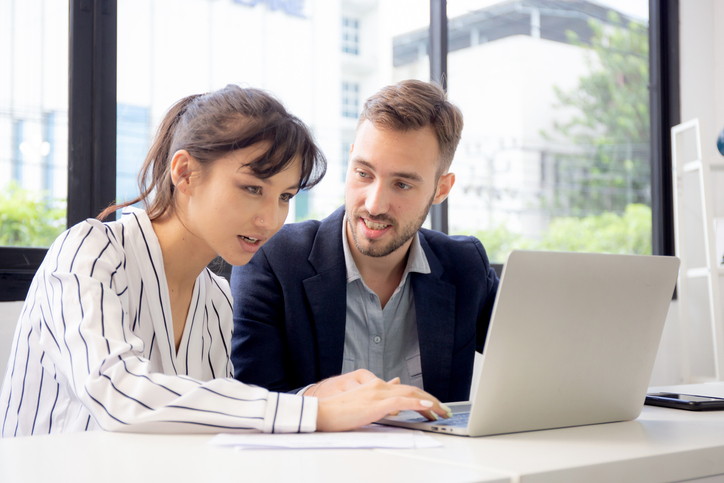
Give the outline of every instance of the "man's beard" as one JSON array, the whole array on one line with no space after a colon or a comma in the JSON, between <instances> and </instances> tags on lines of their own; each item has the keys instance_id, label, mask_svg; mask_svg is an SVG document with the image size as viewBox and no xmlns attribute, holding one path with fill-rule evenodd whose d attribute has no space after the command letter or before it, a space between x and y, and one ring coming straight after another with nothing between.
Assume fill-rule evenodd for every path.
<instances>
[{"instance_id":1,"label":"man's beard","mask_svg":"<svg viewBox=\"0 0 724 483\"><path fill-rule=\"evenodd\" d=\"M353 224L356 224L357 217L347 211L347 222L349 225L353 240L359 252L366 256L375 257L384 257L392 253L401 247L415 235L424 223L434 200L434 193L428 203L426 208L420 217L404 226L397 234L396 236L385 245L379 244L379 240L368 240L368 247L363 247L360 243L359 236ZM382 215L374 217L365 211L361 216L373 222L388 224L396 231L398 225L396 221L386 215Z\"/></svg>"}]
</instances>

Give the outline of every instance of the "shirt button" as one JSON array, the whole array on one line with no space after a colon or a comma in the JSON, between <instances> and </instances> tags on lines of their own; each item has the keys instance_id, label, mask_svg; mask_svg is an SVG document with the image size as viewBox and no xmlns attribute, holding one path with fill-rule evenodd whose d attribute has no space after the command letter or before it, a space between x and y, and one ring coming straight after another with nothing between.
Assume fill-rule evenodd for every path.
<instances>
[{"instance_id":1,"label":"shirt button","mask_svg":"<svg viewBox=\"0 0 724 483\"><path fill-rule=\"evenodd\" d=\"M370 299L373 303L375 300L375 296L374 294L370 294Z\"/></svg>"},{"instance_id":2,"label":"shirt button","mask_svg":"<svg viewBox=\"0 0 724 483\"><path fill-rule=\"evenodd\" d=\"M374 340L375 343L380 343L381 341L381 337L379 336L375 336L373 340Z\"/></svg>"}]
</instances>

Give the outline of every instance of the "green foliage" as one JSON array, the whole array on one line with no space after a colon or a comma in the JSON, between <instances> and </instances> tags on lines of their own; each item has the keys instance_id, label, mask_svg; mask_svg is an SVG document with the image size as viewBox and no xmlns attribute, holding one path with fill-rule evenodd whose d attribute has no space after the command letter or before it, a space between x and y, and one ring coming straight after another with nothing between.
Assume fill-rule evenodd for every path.
<instances>
[{"instance_id":1,"label":"green foliage","mask_svg":"<svg viewBox=\"0 0 724 483\"><path fill-rule=\"evenodd\" d=\"M587 61L589 73L579 79L578 86L569 92L554 86L559 106L576 112L564 122L553 124L557 133L577 145L584 146L587 152L586 156L558 156L564 184L583 187L567 193L558 193L550 208L563 208L582 214L593 210L622 212L629 203L650 203L649 95L648 38L646 26L633 22L623 25L616 13L610 13L608 24L593 20L588 21L593 34L589 44L585 44L572 32L567 33L571 42L588 50ZM544 131L543 135L550 138L551 134Z\"/></svg>"},{"instance_id":2,"label":"green foliage","mask_svg":"<svg viewBox=\"0 0 724 483\"><path fill-rule=\"evenodd\" d=\"M491 261L501 263L505 261L509 252L513 249L526 249L560 251L612 253L627 254L651 254L651 209L646 204L629 204L622 216L611 212L579 218L575 217L562 217L554 219L541 239L530 239L511 232L503 225L490 230L473 233L484 245Z\"/></svg>"},{"instance_id":3,"label":"green foliage","mask_svg":"<svg viewBox=\"0 0 724 483\"><path fill-rule=\"evenodd\" d=\"M526 247L529 241L520 235L512 232L503 223L494 228L487 230L479 231L471 234L482 242L484 246L489 259L492 263L501 263L505 261L510 251Z\"/></svg>"},{"instance_id":4,"label":"green foliage","mask_svg":"<svg viewBox=\"0 0 724 483\"><path fill-rule=\"evenodd\" d=\"M0 194L0 246L16 246L47 247L64 231L66 223L66 213L65 202L57 202L55 207L42 199L42 195L20 187L14 182L10 182Z\"/></svg>"},{"instance_id":5,"label":"green foliage","mask_svg":"<svg viewBox=\"0 0 724 483\"><path fill-rule=\"evenodd\" d=\"M649 98L648 85L649 79L648 56L649 50L647 28L643 25L633 22L624 27L619 17L613 11L609 16L609 21L615 26L611 28L596 20L590 20L589 25L593 33L590 46L583 44L572 31L568 33L571 42L589 50L587 58L590 74L580 78L578 87L568 93L555 88L561 106L573 107L579 112L564 123L555 126L565 136L579 144L596 146L626 142L647 143L649 139Z\"/></svg>"},{"instance_id":6,"label":"green foliage","mask_svg":"<svg viewBox=\"0 0 724 483\"><path fill-rule=\"evenodd\" d=\"M547 250L585 252L594 252L628 254L651 254L651 223L652 217L650 207L642 204L631 204L626 207L624 214L620 216L612 212L580 218L572 217L562 217L554 220L538 245L538 249Z\"/></svg>"}]
</instances>

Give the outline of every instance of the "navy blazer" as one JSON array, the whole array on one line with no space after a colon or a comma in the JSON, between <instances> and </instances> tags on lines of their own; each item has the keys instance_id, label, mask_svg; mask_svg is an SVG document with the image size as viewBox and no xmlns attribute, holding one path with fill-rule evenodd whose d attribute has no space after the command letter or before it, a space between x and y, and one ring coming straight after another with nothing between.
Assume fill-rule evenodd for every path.
<instances>
[{"instance_id":1,"label":"navy blazer","mask_svg":"<svg viewBox=\"0 0 724 483\"><path fill-rule=\"evenodd\" d=\"M280 392L294 390L341 373L343 359L346 317L346 268L342 243L342 223L344 212L343 206L323 221L309 221L286 225L258 251L247 265L232 268L231 285L234 302L234 329L231 355L236 379ZM431 269L431 274L410 273L416 312L424 389L442 401L468 400L475 350L482 351L498 284L498 279L479 240L466 236L450 236L422 228L419 232L420 241Z\"/></svg>"}]
</instances>

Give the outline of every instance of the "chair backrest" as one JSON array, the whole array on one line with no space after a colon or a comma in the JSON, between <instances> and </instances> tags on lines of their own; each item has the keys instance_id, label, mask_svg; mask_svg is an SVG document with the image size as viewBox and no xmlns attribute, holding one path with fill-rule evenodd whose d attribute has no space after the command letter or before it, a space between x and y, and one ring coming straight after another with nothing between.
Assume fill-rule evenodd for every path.
<instances>
[{"instance_id":1,"label":"chair backrest","mask_svg":"<svg viewBox=\"0 0 724 483\"><path fill-rule=\"evenodd\" d=\"M5 374L6 368L9 358L14 335L17 324L23 305L23 301L17 302L0 302L0 388Z\"/></svg>"}]
</instances>

